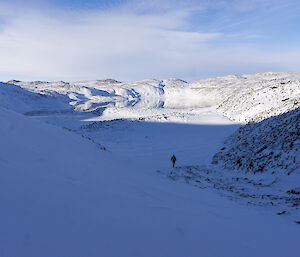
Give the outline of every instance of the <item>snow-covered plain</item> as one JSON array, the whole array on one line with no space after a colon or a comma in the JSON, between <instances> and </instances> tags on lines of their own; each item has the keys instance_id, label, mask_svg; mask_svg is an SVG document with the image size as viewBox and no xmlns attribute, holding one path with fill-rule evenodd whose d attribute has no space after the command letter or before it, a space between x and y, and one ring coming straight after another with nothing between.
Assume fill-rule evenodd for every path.
<instances>
[{"instance_id":1,"label":"snow-covered plain","mask_svg":"<svg viewBox=\"0 0 300 257\"><path fill-rule=\"evenodd\" d=\"M269 109L280 106L282 111L298 108L295 100L299 95L298 73L265 73L245 76L230 76L189 83L177 79L159 80L146 80L124 84L114 80L79 82L24 82L12 81L0 84L0 201L1 205L0 220L0 256L71 256L213 256L250 256L297 256L300 252L299 238L300 232L297 215L275 215L279 211L271 206L260 207L237 199L220 188L220 179L232 177L231 173L227 175L219 168L213 170L210 164L212 157L223 145L225 139L241 126L224 116L222 112L232 119L244 122L251 119L255 113L272 116ZM225 108L236 94L248 94L249 88L256 88L258 83L269 85L293 85L288 97L294 101L287 109L281 107L284 101L276 101L278 95L273 95L270 101L261 101L265 111L245 112L242 100L230 112ZM174 153L178 160L175 170L171 168L170 157ZM255 103L258 94L252 93L250 104ZM283 78L297 82L280 84Z\"/></svg>"}]
</instances>

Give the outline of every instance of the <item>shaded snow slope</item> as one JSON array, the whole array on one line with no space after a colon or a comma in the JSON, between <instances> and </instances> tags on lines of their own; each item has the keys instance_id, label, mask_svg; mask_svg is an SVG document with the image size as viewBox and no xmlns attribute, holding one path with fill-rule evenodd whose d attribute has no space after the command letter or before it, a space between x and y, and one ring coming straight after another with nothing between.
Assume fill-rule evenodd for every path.
<instances>
[{"instance_id":1,"label":"shaded snow slope","mask_svg":"<svg viewBox=\"0 0 300 257\"><path fill-rule=\"evenodd\" d=\"M300 108L277 116L271 117L258 123L250 123L241 127L233 134L226 139L225 144L220 146L220 151L213 156L212 161L210 165L201 160L198 165L193 164L177 167L171 171L164 170L164 174L171 179L177 181L183 181L191 185L201 189L211 189L218 193L242 204L247 205L263 207L296 223L300 224L300 140Z\"/></svg>"},{"instance_id":2,"label":"shaded snow slope","mask_svg":"<svg viewBox=\"0 0 300 257\"><path fill-rule=\"evenodd\" d=\"M200 191L186 185L173 183L160 177L144 168L139 164L125 161L120 157L98 149L94 144L72 133L40 122L4 109L0 107L0 200L1 204L0 221L0 256L56 257L63 256L77 257L88 256L138 256L177 257L186 256L242 256L246 257L285 256L295 256L300 250L298 239L300 235L298 227L267 212L259 213L254 209L237 205L208 191Z\"/></svg>"},{"instance_id":3,"label":"shaded snow slope","mask_svg":"<svg viewBox=\"0 0 300 257\"><path fill-rule=\"evenodd\" d=\"M225 141L225 145L221 149L221 151L214 155L212 163L218 166L213 169L220 169L236 178L229 183L236 193L247 195L252 197L251 201L255 200L256 204L267 204L277 205L285 212L282 214L291 214L300 221L300 197L298 191L300 184L300 108L277 116L270 117L258 123L250 123L242 127ZM248 183L248 190L242 192L239 188L247 188Z\"/></svg>"},{"instance_id":4,"label":"shaded snow slope","mask_svg":"<svg viewBox=\"0 0 300 257\"><path fill-rule=\"evenodd\" d=\"M300 108L277 116L274 116L257 123L250 123L242 127L235 133L227 139L223 148L222 151L215 155L213 162L217 164L221 164L224 168L230 168L242 172L260 173L261 172L273 172L279 175L282 174L289 175L295 170L300 168Z\"/></svg>"},{"instance_id":5,"label":"shaded snow slope","mask_svg":"<svg viewBox=\"0 0 300 257\"><path fill-rule=\"evenodd\" d=\"M54 92L45 92L41 91L37 93L31 92L13 84L3 83L0 82L0 106L16 111L23 114L34 112L39 113L63 112L64 111L71 110L72 108L69 104L69 98L63 95L59 95L58 93Z\"/></svg>"}]
</instances>

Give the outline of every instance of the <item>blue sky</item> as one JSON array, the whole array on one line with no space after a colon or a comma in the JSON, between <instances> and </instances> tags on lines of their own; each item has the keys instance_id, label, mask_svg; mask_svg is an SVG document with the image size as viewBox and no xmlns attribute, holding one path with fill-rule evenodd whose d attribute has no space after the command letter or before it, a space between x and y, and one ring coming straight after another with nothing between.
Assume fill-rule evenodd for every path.
<instances>
[{"instance_id":1,"label":"blue sky","mask_svg":"<svg viewBox=\"0 0 300 257\"><path fill-rule=\"evenodd\" d=\"M189 81L207 77L231 74L242 74L269 71L299 71L300 63L300 0L184 0L114 0L110 1L90 0L16 0L0 1L0 80L16 79L25 80L78 80L112 78L125 81L147 78L157 78L178 77Z\"/></svg>"}]
</instances>

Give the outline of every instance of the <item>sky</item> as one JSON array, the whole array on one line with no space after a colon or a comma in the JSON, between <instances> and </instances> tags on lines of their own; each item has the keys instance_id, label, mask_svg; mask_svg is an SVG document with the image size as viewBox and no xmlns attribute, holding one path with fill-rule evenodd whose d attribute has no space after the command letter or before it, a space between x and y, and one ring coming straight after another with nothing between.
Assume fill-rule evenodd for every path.
<instances>
[{"instance_id":1,"label":"sky","mask_svg":"<svg viewBox=\"0 0 300 257\"><path fill-rule=\"evenodd\" d=\"M300 71L300 0L147 0L9 0L0 0L0 82L12 79L25 80L64 80L68 81L112 78L122 81L130 81L148 78L162 79L175 77L190 81L203 78L233 74L246 74L270 71Z\"/></svg>"}]
</instances>

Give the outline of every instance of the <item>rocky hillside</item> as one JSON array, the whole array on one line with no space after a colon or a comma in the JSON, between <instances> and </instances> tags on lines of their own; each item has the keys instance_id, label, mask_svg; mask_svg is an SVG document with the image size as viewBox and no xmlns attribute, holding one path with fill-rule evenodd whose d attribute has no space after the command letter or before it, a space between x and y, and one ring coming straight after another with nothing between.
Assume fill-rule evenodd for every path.
<instances>
[{"instance_id":1,"label":"rocky hillside","mask_svg":"<svg viewBox=\"0 0 300 257\"><path fill-rule=\"evenodd\" d=\"M296 73L259 73L261 74L249 75L245 75L240 82L243 86L238 90L234 91L231 95L220 104L218 108L224 115L237 122L257 122L272 116L278 115L295 109L300 107L300 74Z\"/></svg>"},{"instance_id":2,"label":"rocky hillside","mask_svg":"<svg viewBox=\"0 0 300 257\"><path fill-rule=\"evenodd\" d=\"M223 189L234 193L235 197L245 200L248 204L276 206L278 211L277 215L287 214L294 219L300 219L300 123L300 108L254 123L249 123L243 126L226 140L220 151L213 156L212 165L213 170L222 170L222 174L217 178L222 182L216 180L215 187ZM211 182L214 179L210 178Z\"/></svg>"},{"instance_id":3,"label":"rocky hillside","mask_svg":"<svg viewBox=\"0 0 300 257\"><path fill-rule=\"evenodd\" d=\"M213 158L213 164L221 164L223 168L232 169L245 173L250 172L254 173L267 172L278 175L278 176L283 174L288 175L300 168L300 107L294 110L280 115L269 118L257 123L250 123L242 127L235 133L227 139L224 146L219 153L215 154Z\"/></svg>"},{"instance_id":4,"label":"rocky hillside","mask_svg":"<svg viewBox=\"0 0 300 257\"><path fill-rule=\"evenodd\" d=\"M213 164L220 164L224 168L253 173L270 171L272 174L279 173L289 174L299 167L300 157L299 151L300 139L300 78L298 73L262 73L260 74L245 76L246 85L238 92L232 95L219 106L219 110L223 112L226 116L233 120L241 122L249 122L226 140L224 147L213 158Z\"/></svg>"}]
</instances>

